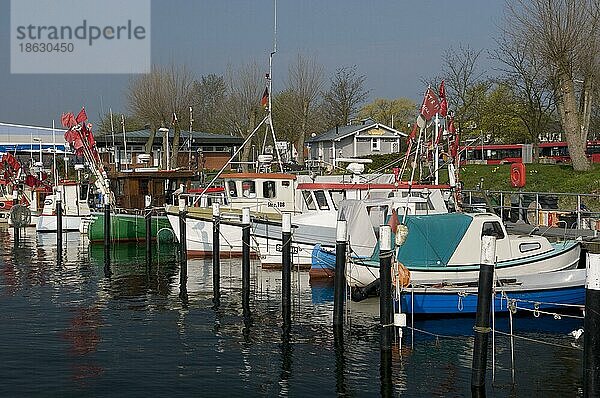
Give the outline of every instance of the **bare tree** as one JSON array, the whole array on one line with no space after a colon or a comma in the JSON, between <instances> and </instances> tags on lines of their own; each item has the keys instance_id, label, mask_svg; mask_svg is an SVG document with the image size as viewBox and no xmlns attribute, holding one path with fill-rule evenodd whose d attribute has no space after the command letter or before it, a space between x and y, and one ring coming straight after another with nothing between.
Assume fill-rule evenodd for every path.
<instances>
[{"instance_id":1,"label":"bare tree","mask_svg":"<svg viewBox=\"0 0 600 398\"><path fill-rule=\"evenodd\" d=\"M193 102L193 94L192 85L194 80L191 72L184 67L172 65L167 67L159 66L154 66L149 74L140 76L131 81L127 92L129 109L137 119L150 124L151 134L145 149L149 154L158 128L172 125L174 132L171 154L170 167L176 167L179 148L180 134L180 125L185 125L189 118L188 108ZM163 164L166 164L166 156L168 141L168 137L163 137ZM173 114L177 115L177 122L173 123Z\"/></svg>"},{"instance_id":2,"label":"bare tree","mask_svg":"<svg viewBox=\"0 0 600 398\"><path fill-rule=\"evenodd\" d=\"M224 76L210 74L202 77L199 81L194 82L194 96L195 94L194 104L195 126L202 131L214 133L223 133L223 114L227 88Z\"/></svg>"},{"instance_id":3,"label":"bare tree","mask_svg":"<svg viewBox=\"0 0 600 398\"><path fill-rule=\"evenodd\" d=\"M382 123L395 128L398 130L403 131L410 121L414 120L415 111L417 108L416 102L407 98L401 97L400 98L392 99L377 98L372 102L363 106L359 113L359 117L364 118L371 118L377 122Z\"/></svg>"},{"instance_id":4,"label":"bare tree","mask_svg":"<svg viewBox=\"0 0 600 398\"><path fill-rule=\"evenodd\" d=\"M481 50L476 51L467 46L459 45L459 48L449 48L445 53L443 71L449 105L449 107L455 111L457 123L461 134L480 124L482 106L481 108L482 93L485 94L491 85L484 75L478 68L478 60L481 54Z\"/></svg>"},{"instance_id":5,"label":"bare tree","mask_svg":"<svg viewBox=\"0 0 600 398\"><path fill-rule=\"evenodd\" d=\"M533 145L534 162L538 160L539 154L539 137L546 132L552 121L551 116L555 107L551 82L547 78L546 69L529 41L514 42L513 37L505 35L497 41L498 49L493 52L492 57L500 61L503 65L504 79L503 83L508 87L513 95L511 101L517 105L509 109L517 112L513 115L521 120L527 131L527 138Z\"/></svg>"},{"instance_id":6,"label":"bare tree","mask_svg":"<svg viewBox=\"0 0 600 398\"><path fill-rule=\"evenodd\" d=\"M585 155L585 149L589 126L600 46L600 0L508 0L504 33L512 37L513 42L530 41L534 51L548 68L548 75L553 81L557 107L568 144L570 156L575 170L588 170L591 166Z\"/></svg>"},{"instance_id":7,"label":"bare tree","mask_svg":"<svg viewBox=\"0 0 600 398\"><path fill-rule=\"evenodd\" d=\"M265 81L256 62L251 62L241 66L236 70L229 68L225 80L227 88L227 92L224 104L224 124L228 130L244 138L248 137L265 114L265 110L260 107L260 102L261 96L265 87ZM242 149L241 156L241 161L246 162L250 159L251 145L247 145ZM248 168L245 162L242 167L246 172Z\"/></svg>"},{"instance_id":8,"label":"bare tree","mask_svg":"<svg viewBox=\"0 0 600 398\"><path fill-rule=\"evenodd\" d=\"M361 106L368 98L369 91L364 88L366 76L357 74L357 65L350 67L342 67L337 69L336 72L331 80L331 84L329 90L323 94L324 99L330 119L334 125L347 125L356 114Z\"/></svg>"},{"instance_id":9,"label":"bare tree","mask_svg":"<svg viewBox=\"0 0 600 398\"><path fill-rule=\"evenodd\" d=\"M320 110L318 102L323 85L323 69L322 65L318 64L314 58L305 56L298 54L295 62L290 65L288 70L287 89L291 96L292 112L296 115L295 119L298 121L297 128L296 141L298 153L298 163L304 166L304 154L305 138L313 129L318 119L316 116L317 111Z\"/></svg>"}]
</instances>

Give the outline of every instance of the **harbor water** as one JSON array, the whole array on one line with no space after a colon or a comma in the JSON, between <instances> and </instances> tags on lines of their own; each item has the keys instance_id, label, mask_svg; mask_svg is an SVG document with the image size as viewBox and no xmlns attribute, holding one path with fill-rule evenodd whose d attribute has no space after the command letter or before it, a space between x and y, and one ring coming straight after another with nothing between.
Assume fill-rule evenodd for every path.
<instances>
[{"instance_id":1,"label":"harbor water","mask_svg":"<svg viewBox=\"0 0 600 398\"><path fill-rule=\"evenodd\" d=\"M180 284L176 245L160 243L150 268L146 266L144 243L113 244L110 268L105 267L103 245L91 245L77 233L66 234L58 260L55 234L36 234L35 229L26 229L16 245L11 230L0 230L0 322L0 375L0 397L90 396L99 397L194 396L377 396L391 390L394 396L471 396L470 386L474 317L414 320L415 329L405 328L401 349L393 348L391 380L381 377L377 299L347 304L348 315L342 345L335 344L332 325L333 283L310 283L307 270L292 273L292 326L289 338L282 334L281 301L281 271L262 270L257 262L252 263L250 317L244 317L241 302L241 266L239 258L221 260L221 304L216 308L212 301L212 260L189 259L187 284ZM487 396L562 397L582 395L582 338L576 339L569 333L582 327L584 320L577 316L557 318L553 315L518 313L514 318L514 384L512 380L510 338L496 332L494 347L495 366L492 366L492 351L488 356ZM509 331L507 316L495 319L498 331Z\"/></svg>"}]
</instances>

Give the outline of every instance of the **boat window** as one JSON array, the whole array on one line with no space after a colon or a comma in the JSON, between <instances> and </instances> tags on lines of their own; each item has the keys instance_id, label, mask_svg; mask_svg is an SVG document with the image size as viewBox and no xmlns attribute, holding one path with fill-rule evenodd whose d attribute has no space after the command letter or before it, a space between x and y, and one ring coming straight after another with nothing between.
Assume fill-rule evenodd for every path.
<instances>
[{"instance_id":1,"label":"boat window","mask_svg":"<svg viewBox=\"0 0 600 398\"><path fill-rule=\"evenodd\" d=\"M324 191L320 190L316 191L314 191L315 197L320 210L329 210L329 205L328 205L326 196Z\"/></svg>"},{"instance_id":2,"label":"boat window","mask_svg":"<svg viewBox=\"0 0 600 398\"><path fill-rule=\"evenodd\" d=\"M499 222L495 221L493 222L485 222L483 223L482 232L481 236L493 236L497 238L498 239L503 239L504 237L504 233L501 226Z\"/></svg>"},{"instance_id":3,"label":"boat window","mask_svg":"<svg viewBox=\"0 0 600 398\"><path fill-rule=\"evenodd\" d=\"M329 193L331 197L334 206L336 210L338 209L339 205L340 202L345 199L345 191L341 190L330 190Z\"/></svg>"},{"instance_id":4,"label":"boat window","mask_svg":"<svg viewBox=\"0 0 600 398\"><path fill-rule=\"evenodd\" d=\"M250 198L255 198L256 196L256 192L255 181L248 180L244 180L243 182L242 180L242 193L243 197Z\"/></svg>"},{"instance_id":5,"label":"boat window","mask_svg":"<svg viewBox=\"0 0 600 398\"><path fill-rule=\"evenodd\" d=\"M302 193L308 210L316 210L316 207L312 196L310 191L303 191Z\"/></svg>"},{"instance_id":6,"label":"boat window","mask_svg":"<svg viewBox=\"0 0 600 398\"><path fill-rule=\"evenodd\" d=\"M89 185L88 183L84 183L80 185L79 198L79 200L84 201L88 200Z\"/></svg>"},{"instance_id":7,"label":"boat window","mask_svg":"<svg viewBox=\"0 0 600 398\"><path fill-rule=\"evenodd\" d=\"M236 182L234 181L228 181L227 184L230 197L234 198L238 196L237 191Z\"/></svg>"},{"instance_id":8,"label":"boat window","mask_svg":"<svg viewBox=\"0 0 600 398\"><path fill-rule=\"evenodd\" d=\"M275 181L264 181L263 184L263 197L266 198L274 198L276 195Z\"/></svg>"},{"instance_id":9,"label":"boat window","mask_svg":"<svg viewBox=\"0 0 600 398\"><path fill-rule=\"evenodd\" d=\"M290 185L290 181L282 181L281 185L285 187L289 187Z\"/></svg>"},{"instance_id":10,"label":"boat window","mask_svg":"<svg viewBox=\"0 0 600 398\"><path fill-rule=\"evenodd\" d=\"M538 242L531 242L527 243L523 243L519 245L519 250L523 253L530 251L537 250L541 248L541 244Z\"/></svg>"}]
</instances>

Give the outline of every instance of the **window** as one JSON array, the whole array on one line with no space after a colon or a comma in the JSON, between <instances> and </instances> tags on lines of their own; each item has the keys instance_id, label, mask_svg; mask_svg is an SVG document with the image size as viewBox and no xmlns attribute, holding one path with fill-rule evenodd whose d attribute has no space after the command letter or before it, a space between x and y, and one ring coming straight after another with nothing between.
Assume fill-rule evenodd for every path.
<instances>
[{"instance_id":1,"label":"window","mask_svg":"<svg viewBox=\"0 0 600 398\"><path fill-rule=\"evenodd\" d=\"M234 181L228 181L227 184L230 197L235 198L238 196L237 191L236 182Z\"/></svg>"},{"instance_id":2,"label":"window","mask_svg":"<svg viewBox=\"0 0 600 398\"><path fill-rule=\"evenodd\" d=\"M345 192L341 190L337 191L331 190L329 192L332 199L333 204L336 210L337 210L340 202L345 199Z\"/></svg>"},{"instance_id":3,"label":"window","mask_svg":"<svg viewBox=\"0 0 600 398\"><path fill-rule=\"evenodd\" d=\"M320 190L316 191L314 191L315 197L320 210L329 210L329 206L327 202L326 196L324 191Z\"/></svg>"},{"instance_id":4,"label":"window","mask_svg":"<svg viewBox=\"0 0 600 398\"><path fill-rule=\"evenodd\" d=\"M312 196L310 191L302 191L303 196L308 210L316 210L316 207Z\"/></svg>"},{"instance_id":5,"label":"window","mask_svg":"<svg viewBox=\"0 0 600 398\"><path fill-rule=\"evenodd\" d=\"M263 197L266 198L273 198L276 196L275 181L264 181L263 184Z\"/></svg>"},{"instance_id":6,"label":"window","mask_svg":"<svg viewBox=\"0 0 600 398\"><path fill-rule=\"evenodd\" d=\"M523 253L530 251L537 250L541 248L541 247L540 243L536 242L531 242L529 243L523 243L519 245L519 250Z\"/></svg>"},{"instance_id":7,"label":"window","mask_svg":"<svg viewBox=\"0 0 600 398\"><path fill-rule=\"evenodd\" d=\"M255 198L256 196L256 192L255 181L249 180L245 180L243 181L242 182L242 196L248 198Z\"/></svg>"},{"instance_id":8,"label":"window","mask_svg":"<svg viewBox=\"0 0 600 398\"><path fill-rule=\"evenodd\" d=\"M289 187L290 185L290 181L282 181L281 184L284 187Z\"/></svg>"},{"instance_id":9,"label":"window","mask_svg":"<svg viewBox=\"0 0 600 398\"><path fill-rule=\"evenodd\" d=\"M88 198L89 184L87 183L83 183L80 185L79 200L82 201L86 201Z\"/></svg>"},{"instance_id":10,"label":"window","mask_svg":"<svg viewBox=\"0 0 600 398\"><path fill-rule=\"evenodd\" d=\"M380 151L380 139L378 138L372 138L371 141L371 147L372 151Z\"/></svg>"},{"instance_id":11,"label":"window","mask_svg":"<svg viewBox=\"0 0 600 398\"><path fill-rule=\"evenodd\" d=\"M481 236L493 236L497 238L498 239L503 239L504 237L504 233L501 226L499 222L495 221L493 222L485 222L483 223L482 232Z\"/></svg>"}]
</instances>

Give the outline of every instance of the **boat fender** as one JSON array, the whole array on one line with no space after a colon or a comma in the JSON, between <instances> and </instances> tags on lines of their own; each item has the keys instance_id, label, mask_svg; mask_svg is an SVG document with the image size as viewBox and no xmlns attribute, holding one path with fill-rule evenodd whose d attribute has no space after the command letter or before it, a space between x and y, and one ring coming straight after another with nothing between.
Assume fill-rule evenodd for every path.
<instances>
[{"instance_id":1,"label":"boat fender","mask_svg":"<svg viewBox=\"0 0 600 398\"><path fill-rule=\"evenodd\" d=\"M400 287L407 287L410 283L410 271L400 262L396 262L396 266L392 268L392 282L395 287L399 284Z\"/></svg>"}]
</instances>

